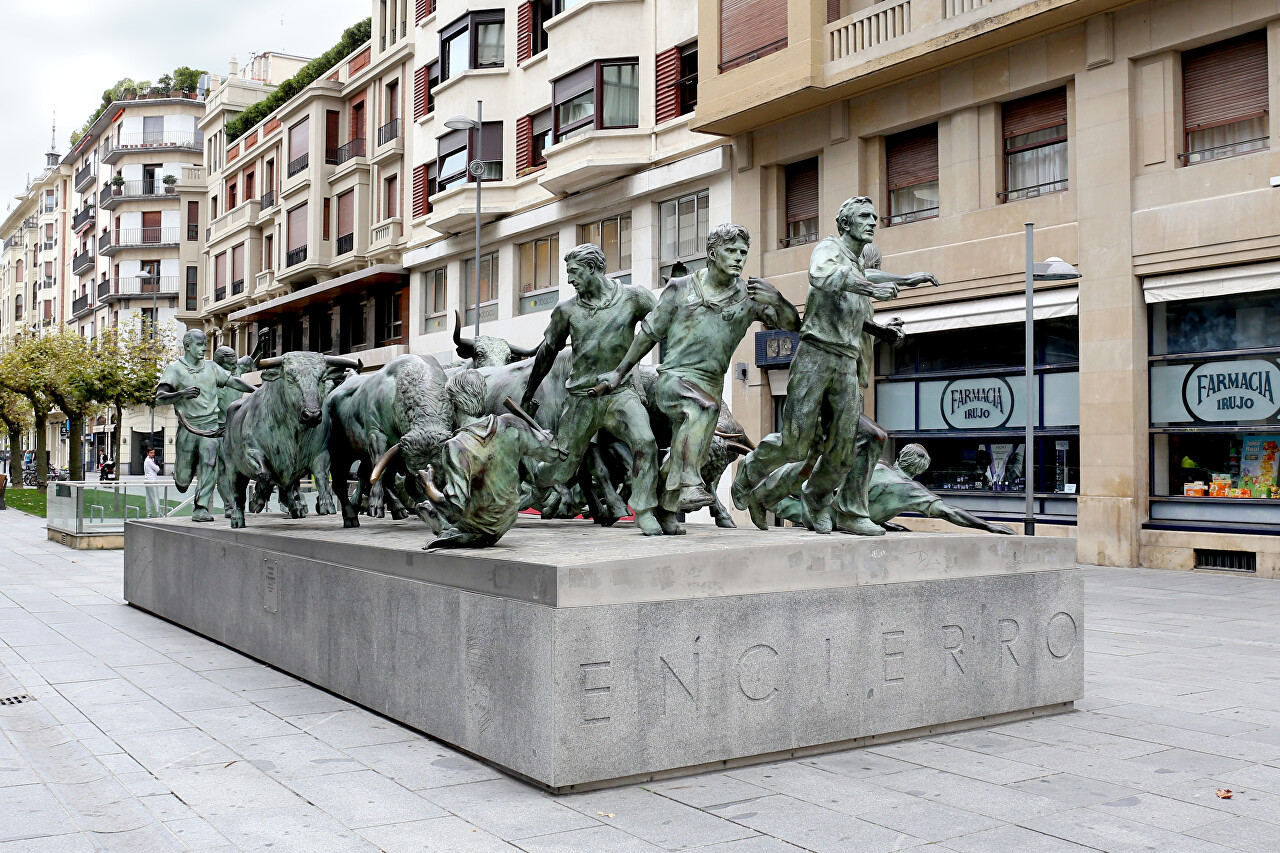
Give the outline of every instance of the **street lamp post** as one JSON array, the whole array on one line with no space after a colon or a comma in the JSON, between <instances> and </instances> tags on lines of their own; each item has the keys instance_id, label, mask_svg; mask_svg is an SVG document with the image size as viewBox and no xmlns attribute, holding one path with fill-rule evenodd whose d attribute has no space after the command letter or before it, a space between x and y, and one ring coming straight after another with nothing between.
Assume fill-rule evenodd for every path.
<instances>
[{"instance_id":1,"label":"street lamp post","mask_svg":"<svg viewBox=\"0 0 1280 853\"><path fill-rule=\"evenodd\" d=\"M474 177L476 182L475 197L475 246L473 280L474 310L474 334L478 337L480 333L480 302L479 298L480 284L481 230L481 202L484 171L482 110L483 102L477 100L477 118L474 120L462 115L455 116L445 121L445 127L456 130L474 130L476 137L476 156L468 161L468 173Z\"/></svg>"},{"instance_id":2,"label":"street lamp post","mask_svg":"<svg viewBox=\"0 0 1280 853\"><path fill-rule=\"evenodd\" d=\"M1034 425L1038 415L1038 409L1034 368L1035 362L1034 339L1034 281L1066 281L1080 278L1080 273L1075 267L1059 258L1053 257L1042 263L1034 262L1034 223L1028 221L1025 225L1025 293L1026 305L1024 347L1025 393L1026 397L1023 470L1025 483L1025 504L1024 533L1032 536L1035 532L1034 489L1035 474Z\"/></svg>"}]
</instances>

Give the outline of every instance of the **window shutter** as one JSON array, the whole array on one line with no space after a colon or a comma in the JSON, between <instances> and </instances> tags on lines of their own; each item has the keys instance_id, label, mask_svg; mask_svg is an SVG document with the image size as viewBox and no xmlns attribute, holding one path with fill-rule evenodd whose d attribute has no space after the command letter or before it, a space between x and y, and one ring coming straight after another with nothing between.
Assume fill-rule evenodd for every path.
<instances>
[{"instance_id":1,"label":"window shutter","mask_svg":"<svg viewBox=\"0 0 1280 853\"><path fill-rule=\"evenodd\" d=\"M937 124L931 124L919 128L890 136L886 138L886 159L888 187L890 191L938 180L938 147Z\"/></svg>"},{"instance_id":2,"label":"window shutter","mask_svg":"<svg viewBox=\"0 0 1280 853\"><path fill-rule=\"evenodd\" d=\"M826 0L827 18L827 23L833 23L841 17L840 8L840 0Z\"/></svg>"},{"instance_id":3,"label":"window shutter","mask_svg":"<svg viewBox=\"0 0 1280 853\"><path fill-rule=\"evenodd\" d=\"M413 173L412 208L412 214L414 218L426 215L427 211L427 166L423 164L415 167Z\"/></svg>"},{"instance_id":4,"label":"window shutter","mask_svg":"<svg viewBox=\"0 0 1280 853\"><path fill-rule=\"evenodd\" d=\"M523 116L517 119L516 140L516 161L517 177L526 173L532 168L532 141L533 133L531 116Z\"/></svg>"},{"instance_id":5,"label":"window shutter","mask_svg":"<svg viewBox=\"0 0 1280 853\"><path fill-rule=\"evenodd\" d=\"M292 251L307 246L307 203L303 204L289 211L287 215L288 235L288 250Z\"/></svg>"},{"instance_id":6,"label":"window shutter","mask_svg":"<svg viewBox=\"0 0 1280 853\"><path fill-rule=\"evenodd\" d=\"M674 47L657 55L656 62L656 124L675 118L680 115L680 102L677 82L680 78L681 64L681 56L679 47Z\"/></svg>"},{"instance_id":7,"label":"window shutter","mask_svg":"<svg viewBox=\"0 0 1280 853\"><path fill-rule=\"evenodd\" d=\"M787 0L720 0L720 70L727 70L787 47Z\"/></svg>"},{"instance_id":8,"label":"window shutter","mask_svg":"<svg viewBox=\"0 0 1280 853\"><path fill-rule=\"evenodd\" d=\"M517 51L517 64L522 63L533 56L533 2L524 2L517 9L517 28L518 32Z\"/></svg>"},{"instance_id":9,"label":"window shutter","mask_svg":"<svg viewBox=\"0 0 1280 853\"><path fill-rule=\"evenodd\" d=\"M785 175L785 186L786 222L791 223L818 217L818 158L812 158L808 160L786 166Z\"/></svg>"},{"instance_id":10,"label":"window shutter","mask_svg":"<svg viewBox=\"0 0 1280 853\"><path fill-rule=\"evenodd\" d=\"M1268 62L1265 32L1260 31L1184 53L1182 57L1185 131L1190 132L1258 117L1268 113Z\"/></svg>"},{"instance_id":11,"label":"window shutter","mask_svg":"<svg viewBox=\"0 0 1280 853\"><path fill-rule=\"evenodd\" d=\"M433 0L416 0L416 8L415 23L420 24L434 9L434 4Z\"/></svg>"},{"instance_id":12,"label":"window shutter","mask_svg":"<svg viewBox=\"0 0 1280 853\"><path fill-rule=\"evenodd\" d=\"M486 162L501 162L503 158L503 122L484 122L483 129L482 149L478 158Z\"/></svg>"},{"instance_id":13,"label":"window shutter","mask_svg":"<svg viewBox=\"0 0 1280 853\"><path fill-rule=\"evenodd\" d=\"M422 119L427 113L428 69L427 65L415 69L414 108L414 117L415 121Z\"/></svg>"},{"instance_id":14,"label":"window shutter","mask_svg":"<svg viewBox=\"0 0 1280 853\"><path fill-rule=\"evenodd\" d=\"M1065 87L1005 103L1002 107L1003 133L1004 138L1022 135L1067 123L1066 96Z\"/></svg>"},{"instance_id":15,"label":"window shutter","mask_svg":"<svg viewBox=\"0 0 1280 853\"><path fill-rule=\"evenodd\" d=\"M558 79L553 82L553 96L555 104L560 104L576 96L594 88L596 77L597 64L593 62Z\"/></svg>"}]
</instances>

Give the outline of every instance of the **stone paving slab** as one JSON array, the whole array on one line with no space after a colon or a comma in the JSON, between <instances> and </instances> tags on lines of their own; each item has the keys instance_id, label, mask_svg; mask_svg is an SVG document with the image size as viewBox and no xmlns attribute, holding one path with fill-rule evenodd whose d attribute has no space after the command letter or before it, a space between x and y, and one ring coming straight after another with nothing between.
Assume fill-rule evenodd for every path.
<instances>
[{"instance_id":1,"label":"stone paving slab","mask_svg":"<svg viewBox=\"0 0 1280 853\"><path fill-rule=\"evenodd\" d=\"M35 701L0 707L0 853L219 851L437 853L568 853L574 851L741 853L928 851L935 853L1150 853L1280 853L1280 642L1274 634L1280 583L1224 574L1086 569L1086 694L1073 713L895 744L556 799L404 727L122 603L120 552L76 552L47 542L41 521L10 510L0 518L0 698L27 692ZM1229 801L1216 797L1218 787L1236 791Z\"/></svg>"}]
</instances>

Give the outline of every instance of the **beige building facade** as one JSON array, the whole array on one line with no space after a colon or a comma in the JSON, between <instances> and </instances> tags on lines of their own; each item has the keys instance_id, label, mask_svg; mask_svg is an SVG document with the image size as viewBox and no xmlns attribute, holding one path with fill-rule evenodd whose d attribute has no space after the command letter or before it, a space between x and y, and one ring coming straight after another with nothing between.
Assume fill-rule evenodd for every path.
<instances>
[{"instance_id":1,"label":"beige building facade","mask_svg":"<svg viewBox=\"0 0 1280 853\"><path fill-rule=\"evenodd\" d=\"M1024 223L1034 223L1035 259L1062 258L1079 269L1080 279L1036 284L1036 505L1039 534L1075 535L1082 562L1176 568L1217 567L1280 576L1280 498L1276 497L1280 320L1280 155L1280 2L1105 3L1086 0L895 0L825 3L814 0L701 0L699 102L693 128L732 140L732 219L759 236L751 267L802 303L812 241L833 231L837 206L852 195L868 195L883 218L876 240L888 271L935 271L943 287L909 291L877 308L879 318L902 317L908 337L902 348L877 350L868 408L891 433L891 449L920 441L934 458L925 480L948 500L994 518L1021 519L1026 399L1022 375ZM773 430L782 404L792 338L764 335L740 348L747 379L732 382L733 411L754 435Z\"/></svg>"}]
</instances>

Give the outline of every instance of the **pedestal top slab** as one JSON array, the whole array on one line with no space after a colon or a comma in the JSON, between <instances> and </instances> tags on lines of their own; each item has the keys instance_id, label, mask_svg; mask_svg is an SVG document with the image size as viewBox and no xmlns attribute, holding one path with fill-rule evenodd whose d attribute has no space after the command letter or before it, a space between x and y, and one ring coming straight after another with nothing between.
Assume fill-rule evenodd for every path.
<instances>
[{"instance_id":1,"label":"pedestal top slab","mask_svg":"<svg viewBox=\"0 0 1280 853\"><path fill-rule=\"evenodd\" d=\"M581 520L547 520L523 516L494 548L423 551L431 533L418 521L361 518L361 528L345 530L336 515L298 519L250 515L248 528L232 531L223 520L198 524L182 518L130 521L125 527L152 526L193 537L193 547L214 548L222 541L543 605L569 607L675 600L1057 570L1075 566L1075 540L968 533L892 533L874 539L837 533L821 536L799 528L725 529L699 524L687 525L687 536L645 537L629 522L606 528Z\"/></svg>"}]
</instances>

